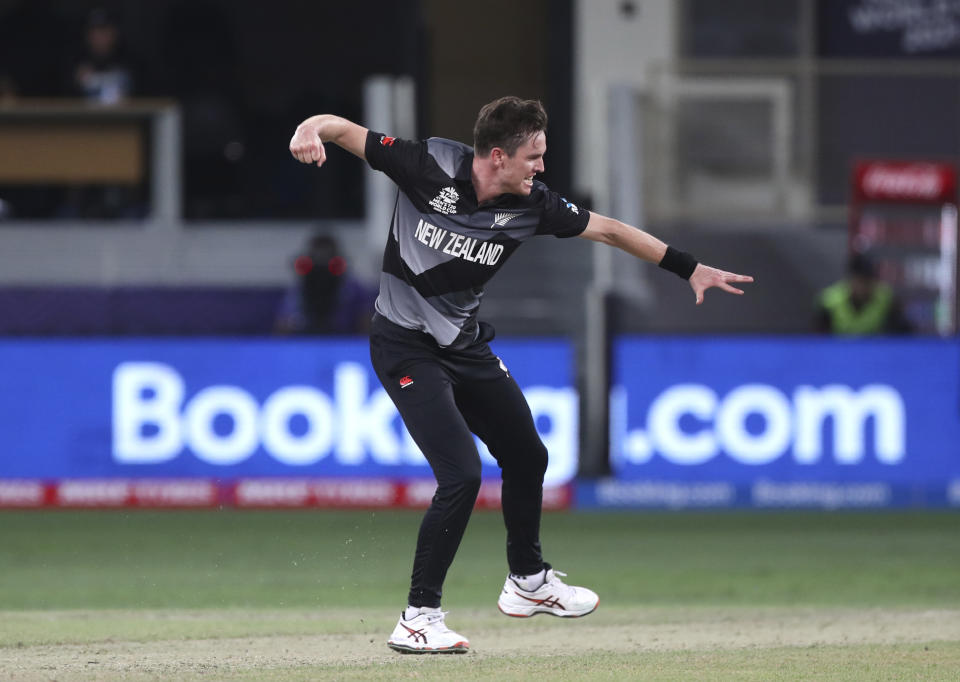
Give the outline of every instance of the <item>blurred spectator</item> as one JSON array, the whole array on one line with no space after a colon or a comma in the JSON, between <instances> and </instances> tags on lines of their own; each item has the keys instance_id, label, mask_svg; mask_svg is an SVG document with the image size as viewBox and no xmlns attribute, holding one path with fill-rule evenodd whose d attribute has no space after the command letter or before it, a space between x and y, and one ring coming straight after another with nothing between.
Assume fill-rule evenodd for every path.
<instances>
[{"instance_id":1,"label":"blurred spectator","mask_svg":"<svg viewBox=\"0 0 960 682\"><path fill-rule=\"evenodd\" d=\"M913 326L905 316L901 305L890 286L878 278L874 264L866 255L858 253L851 256L848 263L846 278L833 284L822 291L819 297L814 329L821 333L848 336L857 336L891 334L905 334L913 331Z\"/></svg>"},{"instance_id":2,"label":"blurred spectator","mask_svg":"<svg viewBox=\"0 0 960 682\"><path fill-rule=\"evenodd\" d=\"M129 49L122 35L116 16L103 6L91 10L87 16L80 50L68 67L69 75L64 94L79 97L99 105L117 105L134 96L144 94L145 70L141 62ZM69 186L59 214L62 218L98 219L137 219L145 216L147 208L143 187L125 185Z\"/></svg>"},{"instance_id":3,"label":"blurred spectator","mask_svg":"<svg viewBox=\"0 0 960 682\"><path fill-rule=\"evenodd\" d=\"M305 252L297 256L293 263L296 279L284 298L275 323L275 332L282 334L362 334L368 331L377 291L350 276L347 271L347 264L334 237L323 235L315 235L309 239Z\"/></svg>"},{"instance_id":4,"label":"blurred spectator","mask_svg":"<svg viewBox=\"0 0 960 682\"><path fill-rule=\"evenodd\" d=\"M116 18L106 8L95 8L88 14L81 52L73 63L68 92L102 104L115 104L138 93L138 89L143 87L143 70L138 59L132 54L122 37Z\"/></svg>"}]
</instances>

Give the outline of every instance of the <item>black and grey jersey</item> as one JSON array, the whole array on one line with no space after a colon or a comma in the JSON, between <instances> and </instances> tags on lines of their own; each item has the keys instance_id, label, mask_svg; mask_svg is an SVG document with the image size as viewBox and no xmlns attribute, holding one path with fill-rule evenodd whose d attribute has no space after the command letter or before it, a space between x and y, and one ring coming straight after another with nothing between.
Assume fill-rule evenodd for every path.
<instances>
[{"instance_id":1,"label":"black and grey jersey","mask_svg":"<svg viewBox=\"0 0 960 682\"><path fill-rule=\"evenodd\" d=\"M429 333L441 347L463 348L474 341L478 333L477 315L485 284L524 241L536 235L549 234L563 238L580 235L586 227L590 215L536 180L529 196L503 194L479 206L471 178L474 149L461 143L441 138L411 141L369 131L364 152L370 166L387 174L398 185L398 194L385 250L376 311L397 325Z\"/></svg>"}]
</instances>

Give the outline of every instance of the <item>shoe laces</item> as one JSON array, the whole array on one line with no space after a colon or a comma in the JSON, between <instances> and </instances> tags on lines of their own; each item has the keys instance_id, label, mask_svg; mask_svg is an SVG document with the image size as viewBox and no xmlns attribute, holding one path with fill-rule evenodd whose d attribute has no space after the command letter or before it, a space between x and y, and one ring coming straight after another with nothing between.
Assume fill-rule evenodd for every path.
<instances>
[{"instance_id":1,"label":"shoe laces","mask_svg":"<svg viewBox=\"0 0 960 682\"><path fill-rule=\"evenodd\" d=\"M550 569L547 575L547 579L543 585L549 585L555 589L564 590L568 592L575 592L575 588L563 582L559 577L567 577L566 573L554 569Z\"/></svg>"},{"instance_id":2,"label":"shoe laces","mask_svg":"<svg viewBox=\"0 0 960 682\"><path fill-rule=\"evenodd\" d=\"M445 617L448 612L444 611L439 611L437 612L432 612L421 614L426 617L427 623L431 626L442 632L450 632L450 629L445 624Z\"/></svg>"}]
</instances>

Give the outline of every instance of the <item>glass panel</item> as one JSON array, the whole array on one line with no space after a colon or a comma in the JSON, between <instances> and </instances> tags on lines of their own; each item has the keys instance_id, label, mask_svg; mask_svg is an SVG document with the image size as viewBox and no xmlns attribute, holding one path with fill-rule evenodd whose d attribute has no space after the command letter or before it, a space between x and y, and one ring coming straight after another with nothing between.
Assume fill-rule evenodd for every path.
<instances>
[{"instance_id":1,"label":"glass panel","mask_svg":"<svg viewBox=\"0 0 960 682\"><path fill-rule=\"evenodd\" d=\"M678 163L685 172L715 175L765 175L771 173L771 112L769 103L761 100L743 101L697 99L682 101L678 107Z\"/></svg>"},{"instance_id":2,"label":"glass panel","mask_svg":"<svg viewBox=\"0 0 960 682\"><path fill-rule=\"evenodd\" d=\"M690 98L679 102L677 108L677 198L684 207L695 210L712 210L759 211L772 210L776 204L776 196L772 179L772 108L768 101L757 99L738 100L702 98Z\"/></svg>"}]
</instances>

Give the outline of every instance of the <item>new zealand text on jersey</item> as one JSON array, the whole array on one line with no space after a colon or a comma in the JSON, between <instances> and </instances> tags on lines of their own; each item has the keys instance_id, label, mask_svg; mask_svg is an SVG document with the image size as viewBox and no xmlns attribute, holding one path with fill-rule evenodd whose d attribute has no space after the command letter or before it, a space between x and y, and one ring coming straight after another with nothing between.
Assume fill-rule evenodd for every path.
<instances>
[{"instance_id":1,"label":"new zealand text on jersey","mask_svg":"<svg viewBox=\"0 0 960 682\"><path fill-rule=\"evenodd\" d=\"M492 266L497 264L504 250L503 245L484 241L455 233L426 222L421 219L415 231L415 236L417 240L431 248L467 261Z\"/></svg>"}]
</instances>

